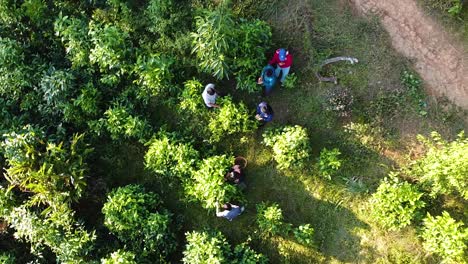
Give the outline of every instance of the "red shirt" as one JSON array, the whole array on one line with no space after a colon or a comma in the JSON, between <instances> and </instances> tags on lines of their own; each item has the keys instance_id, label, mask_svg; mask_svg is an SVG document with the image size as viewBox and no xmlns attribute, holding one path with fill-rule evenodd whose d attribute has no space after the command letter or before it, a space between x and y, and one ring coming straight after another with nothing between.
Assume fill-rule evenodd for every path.
<instances>
[{"instance_id":1,"label":"red shirt","mask_svg":"<svg viewBox=\"0 0 468 264\"><path fill-rule=\"evenodd\" d=\"M269 62L270 65L278 64L280 68L286 68L291 66L293 58L292 59L292 55L288 52L287 51L286 59L285 61L281 62L279 58L279 50L281 49L277 49L273 57Z\"/></svg>"}]
</instances>

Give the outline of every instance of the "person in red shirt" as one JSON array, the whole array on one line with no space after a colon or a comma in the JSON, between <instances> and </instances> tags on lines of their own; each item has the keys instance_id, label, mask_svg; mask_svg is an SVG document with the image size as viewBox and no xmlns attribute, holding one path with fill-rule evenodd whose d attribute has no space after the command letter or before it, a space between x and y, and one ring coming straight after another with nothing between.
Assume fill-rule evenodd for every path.
<instances>
[{"instance_id":1,"label":"person in red shirt","mask_svg":"<svg viewBox=\"0 0 468 264\"><path fill-rule=\"evenodd\" d=\"M273 66L277 63L277 66L275 72L276 76L279 77L280 73L282 73L281 80L280 78L281 85L285 80L286 76L288 75L293 58L289 51L283 48L277 49L273 57L269 62L269 64Z\"/></svg>"}]
</instances>

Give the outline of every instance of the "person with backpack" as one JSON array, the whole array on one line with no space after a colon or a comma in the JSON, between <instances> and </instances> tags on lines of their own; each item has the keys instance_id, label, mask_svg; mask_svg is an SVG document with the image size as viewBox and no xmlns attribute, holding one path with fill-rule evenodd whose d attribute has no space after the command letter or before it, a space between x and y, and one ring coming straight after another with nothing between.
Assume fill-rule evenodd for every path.
<instances>
[{"instance_id":1,"label":"person with backpack","mask_svg":"<svg viewBox=\"0 0 468 264\"><path fill-rule=\"evenodd\" d=\"M220 211L219 208L217 201L216 203L216 216L219 217L223 217L231 221L236 217L241 214L244 210L245 209L244 206L240 206L229 203L225 203L222 207L223 211Z\"/></svg>"},{"instance_id":2,"label":"person with backpack","mask_svg":"<svg viewBox=\"0 0 468 264\"><path fill-rule=\"evenodd\" d=\"M283 84L289 72L293 60L292 56L287 49L282 48L278 49L277 49L273 57L269 62L268 64L272 66L277 64L275 74L278 79L281 73L281 77L280 81L281 85Z\"/></svg>"},{"instance_id":3,"label":"person with backpack","mask_svg":"<svg viewBox=\"0 0 468 264\"><path fill-rule=\"evenodd\" d=\"M257 107L256 111L257 113L255 117L257 120L261 122L261 125L263 125L269 122L273 119L274 114L273 110L269 104L265 102L261 102Z\"/></svg>"},{"instance_id":4,"label":"person with backpack","mask_svg":"<svg viewBox=\"0 0 468 264\"><path fill-rule=\"evenodd\" d=\"M227 182L237 185L241 190L246 188L247 187L244 180L245 180L245 175L241 166L242 165L236 164L226 173L225 177L224 177Z\"/></svg>"},{"instance_id":5,"label":"person with backpack","mask_svg":"<svg viewBox=\"0 0 468 264\"><path fill-rule=\"evenodd\" d=\"M277 78L275 74L275 69L272 65L268 65L263 68L261 75L258 79L257 83L263 85L264 89L264 95L269 95L273 89L276 84Z\"/></svg>"}]
</instances>

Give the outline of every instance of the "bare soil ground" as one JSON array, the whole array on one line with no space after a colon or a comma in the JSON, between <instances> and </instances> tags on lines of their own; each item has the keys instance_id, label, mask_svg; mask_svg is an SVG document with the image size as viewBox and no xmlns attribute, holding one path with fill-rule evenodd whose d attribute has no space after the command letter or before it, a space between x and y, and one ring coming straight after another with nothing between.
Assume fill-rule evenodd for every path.
<instances>
[{"instance_id":1,"label":"bare soil ground","mask_svg":"<svg viewBox=\"0 0 468 264\"><path fill-rule=\"evenodd\" d=\"M377 15L381 20L384 27L391 36L394 48L405 56L414 61L415 69L425 81L427 93L437 97L445 96L457 105L468 110L468 53L464 50L463 45L455 40L433 19L424 13L422 7L418 6L415 0L349 0L356 8L365 14L370 15Z\"/></svg>"}]
</instances>

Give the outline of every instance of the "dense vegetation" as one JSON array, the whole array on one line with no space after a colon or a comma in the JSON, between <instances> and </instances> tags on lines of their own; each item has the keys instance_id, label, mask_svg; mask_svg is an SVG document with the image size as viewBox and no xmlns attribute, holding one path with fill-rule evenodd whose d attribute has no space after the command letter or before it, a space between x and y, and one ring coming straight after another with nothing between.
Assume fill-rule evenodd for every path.
<instances>
[{"instance_id":1,"label":"dense vegetation","mask_svg":"<svg viewBox=\"0 0 468 264\"><path fill-rule=\"evenodd\" d=\"M312 1L317 9L313 33L308 22L293 21L296 32L284 25L294 17L310 19L307 7L298 6L295 15L281 14L284 24L272 21L275 7L291 10L286 3L259 1L150 0L146 1L105 0L78 1L62 0L0 1L0 166L0 263L241 263L376 262L466 262L468 237L466 212L468 160L468 146L457 111L438 111L423 93L421 80L405 66L398 74L376 73L396 81L397 91L381 91L370 95L369 68L359 65L354 75L349 65L323 70L342 77L340 86L319 84L312 73L317 70L320 60L356 46L366 49L369 43L341 31L347 27L377 39L386 39L372 22L354 21L348 9L343 18L327 16L336 1ZM257 76L277 46L288 46L297 59L283 89L278 87L268 99L274 102L275 121L261 128L254 118L254 108L261 99ZM421 151L415 155L411 149L405 161L388 161L385 150L408 154L404 140L390 124L397 123L401 113L408 119L432 120L418 138ZM247 188L243 190L223 178L239 154L247 158ZM388 242L388 253L370 253L379 246L372 243L389 234L408 238L418 252L429 252L411 257L411 250ZM246 211L232 222L215 218L215 206L226 202L247 206ZM219 109L206 109L200 94L210 81L226 96L218 99ZM384 61L355 48L358 55L367 56L370 64ZM429 139L427 134L436 127L445 129L444 137L434 132ZM384 58L385 43L376 53Z\"/></svg>"}]
</instances>

